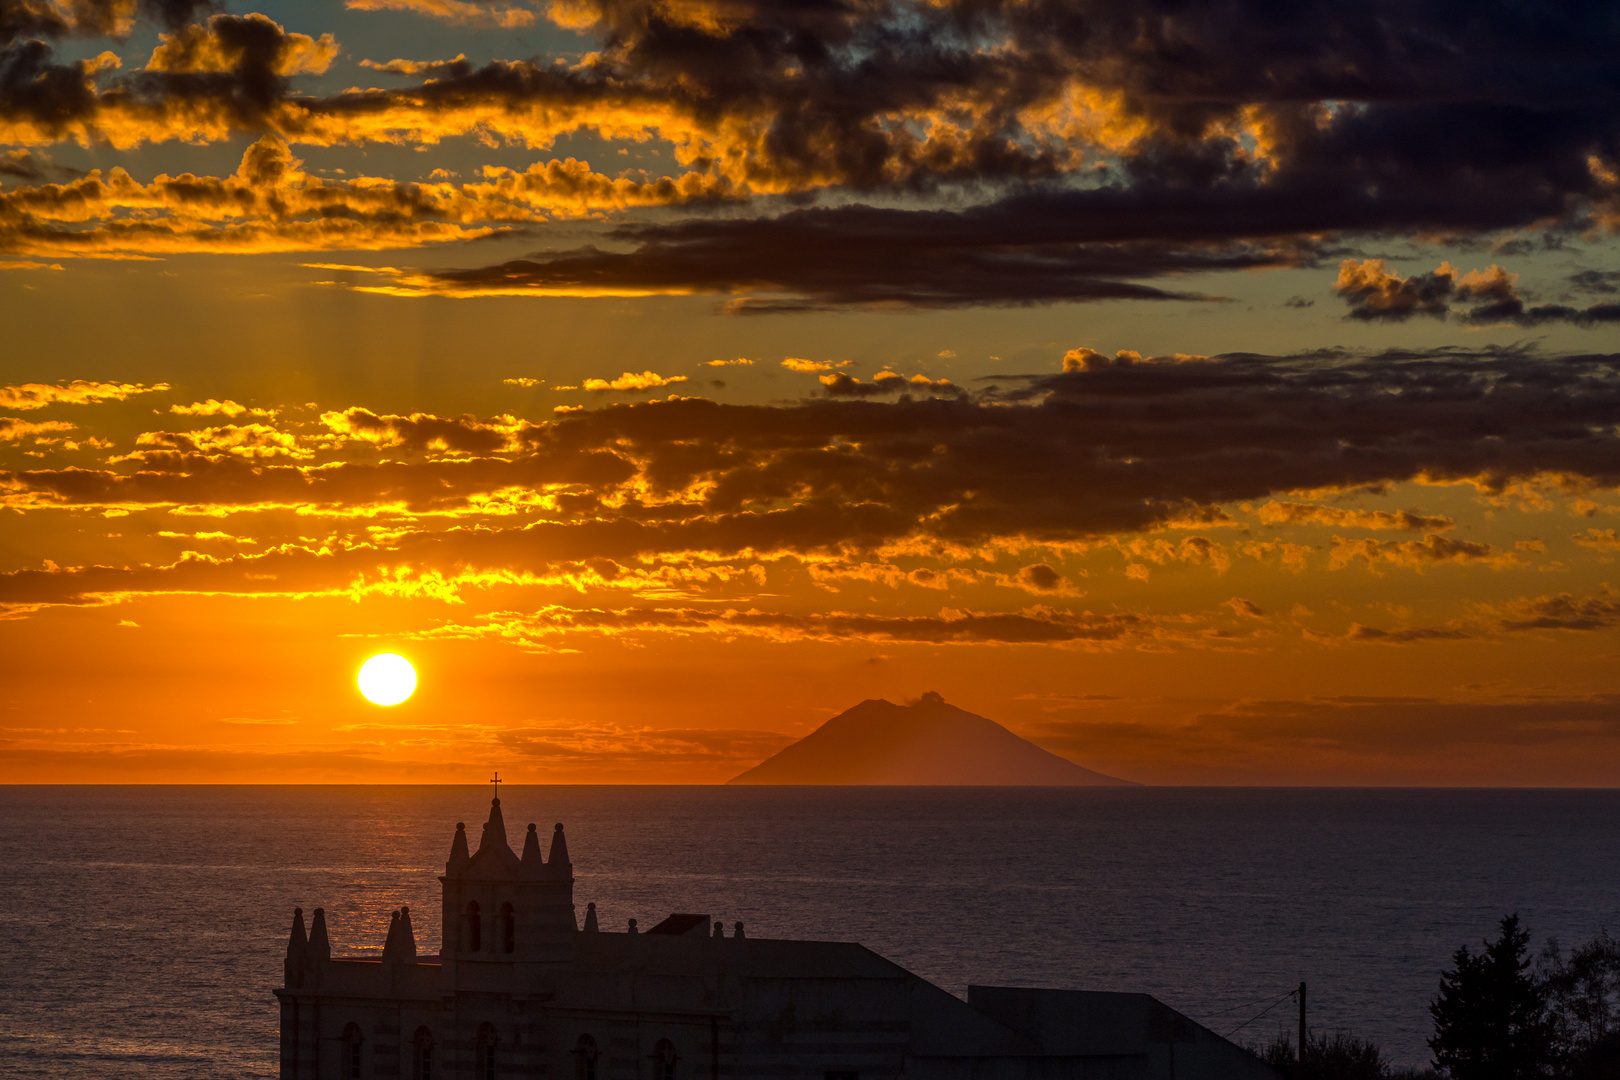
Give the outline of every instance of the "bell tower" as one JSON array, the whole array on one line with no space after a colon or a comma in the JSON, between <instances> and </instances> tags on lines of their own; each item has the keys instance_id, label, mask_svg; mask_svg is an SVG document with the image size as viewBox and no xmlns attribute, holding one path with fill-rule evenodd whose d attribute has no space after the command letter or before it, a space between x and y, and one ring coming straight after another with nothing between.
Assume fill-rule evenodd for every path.
<instances>
[{"instance_id":1,"label":"bell tower","mask_svg":"<svg viewBox=\"0 0 1620 1080\"><path fill-rule=\"evenodd\" d=\"M549 857L543 860L536 825L529 824L521 858L509 845L499 797L493 798L477 851L470 853L464 823L458 823L442 883L443 961L447 968L476 964L566 960L571 954L573 935L578 929L573 901L573 875L562 824L556 824L551 839Z\"/></svg>"}]
</instances>

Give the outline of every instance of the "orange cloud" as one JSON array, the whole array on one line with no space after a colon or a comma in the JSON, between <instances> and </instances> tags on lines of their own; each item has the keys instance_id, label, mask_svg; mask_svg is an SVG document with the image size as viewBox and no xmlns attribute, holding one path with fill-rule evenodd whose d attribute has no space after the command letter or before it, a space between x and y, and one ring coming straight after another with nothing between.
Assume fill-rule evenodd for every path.
<instances>
[{"instance_id":1,"label":"orange cloud","mask_svg":"<svg viewBox=\"0 0 1620 1080\"><path fill-rule=\"evenodd\" d=\"M85 380L75 380L56 384L30 383L0 386L0 408L35 410L54 404L87 404L105 401L122 401L136 395L170 390L169 384L163 383L150 384L105 382Z\"/></svg>"},{"instance_id":2,"label":"orange cloud","mask_svg":"<svg viewBox=\"0 0 1620 1080\"><path fill-rule=\"evenodd\" d=\"M223 401L210 398L201 402L194 402L189 405L175 404L170 406L169 413L187 416L212 416L221 415L232 419L244 415L266 418L274 418L279 410L249 407L228 399Z\"/></svg>"},{"instance_id":3,"label":"orange cloud","mask_svg":"<svg viewBox=\"0 0 1620 1080\"><path fill-rule=\"evenodd\" d=\"M639 373L625 372L620 376L611 380L596 378L587 378L582 385L584 390L599 392L615 391L620 392L636 392L663 387L687 381L686 376L663 376L649 370Z\"/></svg>"},{"instance_id":4,"label":"orange cloud","mask_svg":"<svg viewBox=\"0 0 1620 1080\"><path fill-rule=\"evenodd\" d=\"M1431 532L1420 541L1379 541L1368 538L1351 541L1335 536L1329 558L1329 568L1339 569L1359 561L1376 570L1382 564L1422 571L1441 564L1479 564L1501 569L1525 565L1523 559L1511 552L1502 552L1487 543L1450 539Z\"/></svg>"},{"instance_id":5,"label":"orange cloud","mask_svg":"<svg viewBox=\"0 0 1620 1080\"><path fill-rule=\"evenodd\" d=\"M253 459L280 457L307 458L314 456L314 450L302 444L296 435L264 424L253 423L241 425L227 425L181 432L141 432L136 439L137 450L128 456L136 461L144 458L147 449L187 452L206 456L227 455Z\"/></svg>"},{"instance_id":6,"label":"orange cloud","mask_svg":"<svg viewBox=\"0 0 1620 1080\"><path fill-rule=\"evenodd\" d=\"M1307 525L1374 530L1425 531L1443 531L1455 527L1454 519L1440 515L1424 515L1408 511L1363 511L1296 502L1274 500L1259 507L1255 512L1258 519L1267 525Z\"/></svg>"},{"instance_id":7,"label":"orange cloud","mask_svg":"<svg viewBox=\"0 0 1620 1080\"><path fill-rule=\"evenodd\" d=\"M0 416L0 442L16 442L26 438L36 438L42 435L50 435L75 430L76 424L58 421L32 422L18 418Z\"/></svg>"},{"instance_id":8,"label":"orange cloud","mask_svg":"<svg viewBox=\"0 0 1620 1080\"><path fill-rule=\"evenodd\" d=\"M407 11L459 25L484 26L513 29L531 26L535 21L535 14L527 9L512 7L499 7L460 0L344 0L346 9L368 11L391 10Z\"/></svg>"},{"instance_id":9,"label":"orange cloud","mask_svg":"<svg viewBox=\"0 0 1620 1080\"><path fill-rule=\"evenodd\" d=\"M0 249L36 255L85 256L140 253L237 252L404 248L489 236L511 224L591 214L634 206L666 205L721 197L718 188L696 175L645 181L601 176L576 159L538 163L521 173L502 168L485 169L486 182L457 185L446 182L408 184L367 177L333 181L309 175L281 137L268 134L248 148L236 173L226 178L158 175L150 184L140 184L121 168L97 170L69 183L21 187L0 193ZM333 266L324 268L403 274L397 269Z\"/></svg>"},{"instance_id":10,"label":"orange cloud","mask_svg":"<svg viewBox=\"0 0 1620 1080\"><path fill-rule=\"evenodd\" d=\"M169 73L228 73L255 66L279 77L324 73L341 50L331 34L323 34L318 40L302 33L289 33L263 14L254 13L243 16L215 15L204 25L191 24L159 36L159 43L144 66L147 71Z\"/></svg>"}]
</instances>

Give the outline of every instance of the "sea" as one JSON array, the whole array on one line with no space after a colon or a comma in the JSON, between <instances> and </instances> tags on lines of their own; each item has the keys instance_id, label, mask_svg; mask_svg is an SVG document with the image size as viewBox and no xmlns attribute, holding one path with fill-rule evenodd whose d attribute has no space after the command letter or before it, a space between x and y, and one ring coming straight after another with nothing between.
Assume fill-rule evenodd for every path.
<instances>
[{"instance_id":1,"label":"sea","mask_svg":"<svg viewBox=\"0 0 1620 1080\"><path fill-rule=\"evenodd\" d=\"M1260 1045L1294 1029L1298 1010L1288 991L1305 981L1311 1029L1369 1037L1397 1064L1427 1064L1428 1006L1456 948L1492 936L1505 913L1519 912L1541 949L1550 937L1569 945L1620 926L1620 792L1582 790L789 788L502 786L499 797L515 848L528 823L565 823L580 909L595 900L605 930L650 925L674 911L744 922L748 936L857 941L958 995L971 983L1147 992L1236 1042ZM438 881L458 820L477 838L492 795L487 787L0 786L0 1077L159 1078L274 1077L277 1066L277 987L294 905L326 909L336 956L379 953L393 908L410 905L421 953L438 951Z\"/></svg>"}]
</instances>

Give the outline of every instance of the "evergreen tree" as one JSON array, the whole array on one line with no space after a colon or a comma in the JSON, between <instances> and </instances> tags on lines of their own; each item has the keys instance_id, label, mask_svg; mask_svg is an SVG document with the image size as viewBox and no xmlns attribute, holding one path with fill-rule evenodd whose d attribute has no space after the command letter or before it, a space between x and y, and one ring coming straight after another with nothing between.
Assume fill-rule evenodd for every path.
<instances>
[{"instance_id":1,"label":"evergreen tree","mask_svg":"<svg viewBox=\"0 0 1620 1080\"><path fill-rule=\"evenodd\" d=\"M1439 997L1429 1006L1436 1030L1429 1041L1436 1068L1446 1071L1454 1080L1536 1080L1547 1076L1553 1059L1554 1026L1548 1013L1547 988L1530 970L1529 931L1522 929L1516 913L1501 920L1499 938L1484 943L1483 953L1472 955L1465 944L1454 955L1455 968L1442 974Z\"/></svg>"}]
</instances>

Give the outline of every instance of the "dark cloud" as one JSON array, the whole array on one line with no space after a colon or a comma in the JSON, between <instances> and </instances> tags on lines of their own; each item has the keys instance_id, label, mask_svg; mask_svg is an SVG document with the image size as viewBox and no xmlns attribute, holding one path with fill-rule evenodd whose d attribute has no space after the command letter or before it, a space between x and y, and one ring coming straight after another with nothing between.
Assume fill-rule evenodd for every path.
<instances>
[{"instance_id":1,"label":"dark cloud","mask_svg":"<svg viewBox=\"0 0 1620 1080\"><path fill-rule=\"evenodd\" d=\"M1477 324L1511 323L1527 327L1560 321L1588 327L1620 321L1620 303L1599 303L1582 309L1562 304L1528 305L1518 291L1517 276L1494 264L1486 271L1473 271L1461 276L1447 263L1434 271L1403 278L1388 270L1384 259L1343 261L1334 289L1350 307L1349 317L1362 320L1403 321L1416 314L1445 319L1452 311L1452 304L1474 304L1463 313L1466 321ZM1607 275L1588 272L1574 277L1575 284L1591 291L1605 291Z\"/></svg>"},{"instance_id":2,"label":"dark cloud","mask_svg":"<svg viewBox=\"0 0 1620 1080\"><path fill-rule=\"evenodd\" d=\"M881 2L839 6L613 0L568 5L564 19L597 35L599 47L580 63L438 60L373 65L418 84L314 99L291 90L293 75L322 69L335 44L286 31L262 16L221 16L177 29L141 72L121 78L52 59L47 46L16 39L0 66L0 116L47 138L200 139L271 130L293 141L434 143L472 133L541 147L575 130L671 139L712 195L808 195L829 188L907 194L941 191L984 207L957 215L853 208L760 221L703 221L619 234L634 251L579 251L432 277L444 290L595 288L780 293L757 302L766 310L849 304L951 305L1166 295L1135 280L1187 270L1279 265L1333 233L1438 233L1619 223L1620 29L1602 3L1578 3L1535 15L1505 0L1471 6L1463 19L1449 2L1274 5L1251 0L1200 10L1173 3ZM944 228L932 244L883 251L890 233L924 234ZM51 8L6 0L15 20Z\"/></svg>"},{"instance_id":3,"label":"dark cloud","mask_svg":"<svg viewBox=\"0 0 1620 1080\"><path fill-rule=\"evenodd\" d=\"M868 547L919 534L970 542L1009 536L1064 542L1211 516L1210 508L1293 491L1365 490L1413 480L1471 483L1489 491L1545 475L1573 488L1620 486L1620 355L1547 355L1515 349L1154 358L1009 379L977 396L904 397L897 401L821 399L794 405L724 405L696 398L589 409L542 424L333 412L403 451L385 463L320 456L306 464L257 462L153 448L125 467L16 470L0 474L8 500L49 504L348 507L402 501L413 507L452 510L501 491L552 486L556 509L520 528L493 529L455 542L479 565L676 551L819 551ZM1472 541L1433 536L1406 542L1345 541L1344 558L1414 566L1463 561L1506 566L1519 557ZM1309 519L1334 528L1446 528L1450 521L1433 515L1361 515L1317 510ZM1289 503L1271 516L1286 524L1304 514ZM479 456L457 461L436 456L456 447Z\"/></svg>"},{"instance_id":4,"label":"dark cloud","mask_svg":"<svg viewBox=\"0 0 1620 1080\"><path fill-rule=\"evenodd\" d=\"M1570 275L1570 283L1573 287L1582 291L1609 295L1620 293L1620 271L1587 270Z\"/></svg>"},{"instance_id":5,"label":"dark cloud","mask_svg":"<svg viewBox=\"0 0 1620 1080\"><path fill-rule=\"evenodd\" d=\"M286 30L263 14L242 15L214 15L204 24L182 24L165 34L143 68L127 76L112 75L122 64L112 53L67 64L57 63L52 46L35 37L0 44L0 140L26 142L90 137L125 146L144 141L221 139L235 133L284 129L305 111L291 100L291 77L325 71L339 50L330 33L317 38Z\"/></svg>"},{"instance_id":6,"label":"dark cloud","mask_svg":"<svg viewBox=\"0 0 1620 1080\"><path fill-rule=\"evenodd\" d=\"M55 38L74 37L122 37L132 30L136 13L170 28L175 28L217 8L213 0L141 0L138 4L125 0L73 0L65 5L44 0L0 0L0 46L20 38L34 37Z\"/></svg>"},{"instance_id":7,"label":"dark cloud","mask_svg":"<svg viewBox=\"0 0 1620 1080\"><path fill-rule=\"evenodd\" d=\"M1402 321L1414 315L1428 315L1442 318L1449 312L1449 304L1456 290L1455 274L1448 265L1436 271L1403 278L1388 271L1383 259L1360 261L1344 260L1334 289L1350 307L1350 316L1357 319Z\"/></svg>"},{"instance_id":8,"label":"dark cloud","mask_svg":"<svg viewBox=\"0 0 1620 1080\"><path fill-rule=\"evenodd\" d=\"M262 15L217 15L198 25L191 0L150 8L176 25L141 70L118 76L105 60L60 63L40 36L98 32L117 4L82 6L84 26L44 26L60 9L28 0L3 0L12 35L0 54L0 110L11 141L213 139L269 131L292 142L432 144L469 135L543 147L575 131L672 141L690 172L623 205L716 205L764 195L806 199L828 190L946 196L951 210L841 205L779 214L621 227L601 244L491 265L401 276L398 293L580 295L699 292L734 296L737 312L799 311L855 306L946 307L1122 299L1208 299L1161 282L1182 273L1310 264L1343 234L1461 235L1505 229L1620 226L1620 28L1599 3L1580 3L1535 16L1503 0L1457 14L1449 2L1275 5L1249 0L1196 11L1176 3L954 2L831 5L585 0L558 16L598 37L582 62L397 60L370 66L413 84L316 98L294 90L297 75L323 71L338 51L333 39L288 31ZM1468 288L1437 273L1346 290L1357 318L1439 314ZM1579 308L1477 292L1473 321L1607 323L1620 316L1609 304ZM395 229L369 246L415 246L446 235ZM446 218L470 226L498 219L499 207L465 205Z\"/></svg>"},{"instance_id":9,"label":"dark cloud","mask_svg":"<svg viewBox=\"0 0 1620 1080\"><path fill-rule=\"evenodd\" d=\"M1020 569L1017 576L1019 581L1027 587L1040 592L1053 592L1061 589L1065 583L1064 577L1050 566L1043 563L1026 566Z\"/></svg>"},{"instance_id":10,"label":"dark cloud","mask_svg":"<svg viewBox=\"0 0 1620 1080\"><path fill-rule=\"evenodd\" d=\"M1586 631L1606 629L1620 623L1620 597L1606 586L1594 595L1579 597L1566 593L1523 600L1498 609L1501 629L1512 631L1547 630Z\"/></svg>"},{"instance_id":11,"label":"dark cloud","mask_svg":"<svg viewBox=\"0 0 1620 1080\"><path fill-rule=\"evenodd\" d=\"M1019 305L1066 300L1208 300L1201 294L1166 290L1134 280L1199 271L1242 269L1293 264L1306 254L1299 246L1165 241L1122 243L1083 239L1086 235L1119 231L1116 226L1095 227L1047 215L1039 200L1003 203L962 212L883 209L860 206L795 211L776 218L688 222L678 225L620 229L613 237L637 245L629 252L606 251L592 247L470 270L446 270L407 279L419 291L456 295L504 293L698 292L747 295L732 303L733 312L772 313L854 306L939 308L986 304Z\"/></svg>"},{"instance_id":12,"label":"dark cloud","mask_svg":"<svg viewBox=\"0 0 1620 1080\"><path fill-rule=\"evenodd\" d=\"M964 393L963 389L947 379L933 379L920 374L908 378L892 371L881 371L869 383L843 372L823 374L820 380L829 396L859 398L881 396L889 393L906 392L959 396Z\"/></svg>"}]
</instances>

